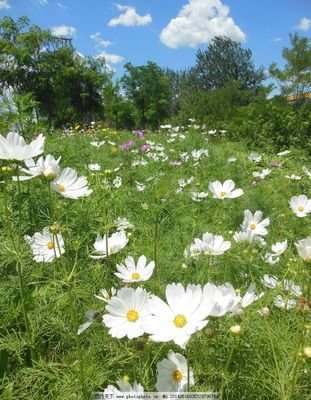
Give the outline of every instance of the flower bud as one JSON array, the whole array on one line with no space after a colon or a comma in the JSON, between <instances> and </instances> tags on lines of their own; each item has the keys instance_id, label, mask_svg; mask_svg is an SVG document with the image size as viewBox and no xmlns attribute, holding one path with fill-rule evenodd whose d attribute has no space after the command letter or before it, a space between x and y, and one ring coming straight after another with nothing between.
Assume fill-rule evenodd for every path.
<instances>
[{"instance_id":1,"label":"flower bud","mask_svg":"<svg viewBox=\"0 0 311 400\"><path fill-rule=\"evenodd\" d=\"M257 312L263 317L268 317L270 314L271 313L269 307L263 307Z\"/></svg>"},{"instance_id":2,"label":"flower bud","mask_svg":"<svg viewBox=\"0 0 311 400\"><path fill-rule=\"evenodd\" d=\"M240 335L241 333L241 326L239 325L234 325L229 328L231 329L229 329L232 334L236 335Z\"/></svg>"},{"instance_id":3,"label":"flower bud","mask_svg":"<svg viewBox=\"0 0 311 400\"><path fill-rule=\"evenodd\" d=\"M50 227L50 231L51 233L56 234L60 233L61 229L61 228L60 224L56 223L53 223Z\"/></svg>"},{"instance_id":4,"label":"flower bud","mask_svg":"<svg viewBox=\"0 0 311 400\"><path fill-rule=\"evenodd\" d=\"M311 358L311 346L306 346L305 348L304 346L303 352L305 356L305 357L310 358Z\"/></svg>"}]
</instances>

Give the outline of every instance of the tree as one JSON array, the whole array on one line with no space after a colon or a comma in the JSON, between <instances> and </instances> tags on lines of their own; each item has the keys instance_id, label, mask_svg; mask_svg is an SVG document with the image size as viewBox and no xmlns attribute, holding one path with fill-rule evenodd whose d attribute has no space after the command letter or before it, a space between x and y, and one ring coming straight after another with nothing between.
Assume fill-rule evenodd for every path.
<instances>
[{"instance_id":1,"label":"tree","mask_svg":"<svg viewBox=\"0 0 311 400\"><path fill-rule=\"evenodd\" d=\"M126 98L133 102L137 110L138 118L138 122L141 127L149 126L156 127L169 116L170 103L171 99L170 82L164 71L155 63L149 61L147 65L134 67L130 62L125 65L126 72L121 81L122 88L125 94Z\"/></svg>"},{"instance_id":2,"label":"tree","mask_svg":"<svg viewBox=\"0 0 311 400\"><path fill-rule=\"evenodd\" d=\"M250 49L245 49L238 43L226 37L215 37L204 51L199 49L196 56L196 64L194 68L194 72L196 76L198 86L204 90L221 89L233 82L237 82L242 90L249 90L255 92L261 87L264 76L262 67L257 70L252 60L252 53Z\"/></svg>"},{"instance_id":3,"label":"tree","mask_svg":"<svg viewBox=\"0 0 311 400\"><path fill-rule=\"evenodd\" d=\"M124 97L121 93L120 86L118 81L114 82L110 81L105 86L103 90L103 95L104 115L105 119L108 124L113 126L117 129L123 128L129 129L133 129L136 124L136 109L133 103Z\"/></svg>"},{"instance_id":4,"label":"tree","mask_svg":"<svg viewBox=\"0 0 311 400\"><path fill-rule=\"evenodd\" d=\"M0 89L13 88L14 92L22 95L31 94L33 99L37 104L38 114L48 120L49 124L58 126L75 121L87 121L102 116L102 100L101 96L103 85L112 78L103 61L79 56L72 47L58 47L58 39L52 36L51 32L30 24L29 20L25 17L20 18L16 21L8 17L4 17L0 22Z\"/></svg>"},{"instance_id":5,"label":"tree","mask_svg":"<svg viewBox=\"0 0 311 400\"><path fill-rule=\"evenodd\" d=\"M299 100L302 103L305 99L305 93L309 93L311 90L311 42L309 38L305 37L301 37L297 34L290 35L290 40L291 48L284 48L282 54L282 55L286 62L283 70L279 69L274 62L270 67L270 73L279 83L283 95L293 95L295 99Z\"/></svg>"}]
</instances>

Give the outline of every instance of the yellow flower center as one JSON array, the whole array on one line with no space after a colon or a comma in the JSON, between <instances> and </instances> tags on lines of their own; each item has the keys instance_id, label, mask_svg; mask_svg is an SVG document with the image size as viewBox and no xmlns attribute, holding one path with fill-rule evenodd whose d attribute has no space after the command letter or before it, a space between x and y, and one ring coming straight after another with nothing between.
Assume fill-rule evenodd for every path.
<instances>
[{"instance_id":1,"label":"yellow flower center","mask_svg":"<svg viewBox=\"0 0 311 400\"><path fill-rule=\"evenodd\" d=\"M172 378L175 382L179 383L183 379L183 375L181 371L177 369L178 370L175 370L172 374Z\"/></svg>"},{"instance_id":2,"label":"yellow flower center","mask_svg":"<svg viewBox=\"0 0 311 400\"><path fill-rule=\"evenodd\" d=\"M65 192L65 186L61 184L58 185L58 190L61 192Z\"/></svg>"},{"instance_id":3,"label":"yellow flower center","mask_svg":"<svg viewBox=\"0 0 311 400\"><path fill-rule=\"evenodd\" d=\"M51 250L55 248L53 247L55 247L53 242L51 241L50 240L47 244L48 249Z\"/></svg>"},{"instance_id":4,"label":"yellow flower center","mask_svg":"<svg viewBox=\"0 0 311 400\"><path fill-rule=\"evenodd\" d=\"M299 206L298 209L298 211L303 212L304 211L304 207L303 206Z\"/></svg>"},{"instance_id":5,"label":"yellow flower center","mask_svg":"<svg viewBox=\"0 0 311 400\"><path fill-rule=\"evenodd\" d=\"M177 328L183 328L187 323L187 319L184 315L178 314L180 315L176 315L176 317L174 319L174 323Z\"/></svg>"},{"instance_id":6,"label":"yellow flower center","mask_svg":"<svg viewBox=\"0 0 311 400\"><path fill-rule=\"evenodd\" d=\"M139 314L136 310L132 309L127 312L127 317L128 321L132 322L136 322L139 318Z\"/></svg>"},{"instance_id":7,"label":"yellow flower center","mask_svg":"<svg viewBox=\"0 0 311 400\"><path fill-rule=\"evenodd\" d=\"M251 223L253 224L250 224L250 228L251 230L255 230L257 226L255 223Z\"/></svg>"},{"instance_id":8,"label":"yellow flower center","mask_svg":"<svg viewBox=\"0 0 311 400\"><path fill-rule=\"evenodd\" d=\"M133 280L137 280L140 279L140 274L137 272L133 272L135 273L132 273L131 277Z\"/></svg>"},{"instance_id":9,"label":"yellow flower center","mask_svg":"<svg viewBox=\"0 0 311 400\"><path fill-rule=\"evenodd\" d=\"M224 198L226 196L226 192L220 192L220 197Z\"/></svg>"}]
</instances>

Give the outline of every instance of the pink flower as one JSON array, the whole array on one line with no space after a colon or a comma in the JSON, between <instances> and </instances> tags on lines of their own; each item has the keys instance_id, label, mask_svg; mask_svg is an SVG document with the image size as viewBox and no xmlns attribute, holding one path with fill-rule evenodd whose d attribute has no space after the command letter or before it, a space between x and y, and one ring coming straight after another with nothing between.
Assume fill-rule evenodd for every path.
<instances>
[{"instance_id":1,"label":"pink flower","mask_svg":"<svg viewBox=\"0 0 311 400\"><path fill-rule=\"evenodd\" d=\"M120 145L120 148L125 151L126 151L130 150L131 146L132 148L135 143L133 140L130 140Z\"/></svg>"},{"instance_id":2,"label":"pink flower","mask_svg":"<svg viewBox=\"0 0 311 400\"><path fill-rule=\"evenodd\" d=\"M150 150L150 145L146 143L142 145L141 145L140 149L142 153L144 153Z\"/></svg>"}]
</instances>

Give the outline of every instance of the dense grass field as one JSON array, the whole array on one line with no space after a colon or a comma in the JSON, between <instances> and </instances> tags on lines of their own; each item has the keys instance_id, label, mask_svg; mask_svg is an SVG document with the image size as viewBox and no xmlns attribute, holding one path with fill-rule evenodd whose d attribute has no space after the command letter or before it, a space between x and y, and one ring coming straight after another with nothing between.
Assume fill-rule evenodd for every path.
<instances>
[{"instance_id":1,"label":"dense grass field","mask_svg":"<svg viewBox=\"0 0 311 400\"><path fill-rule=\"evenodd\" d=\"M156 391L157 365L172 350L185 356L193 373L191 391L218 392L219 398L237 400L311 400L311 316L310 312L311 266L298 255L295 243L311 235L310 216L298 217L288 204L292 197L304 194L311 197L310 159L300 150L290 149L290 153L265 153L227 139L226 132L211 132L194 126L181 130L164 129L157 133L148 133L144 136L98 128L86 133L76 131L70 135L53 134L47 137L44 154L61 157L60 166L74 168L80 176L85 176L92 191L88 196L76 199L65 198L59 185L58 192L51 189L48 179L37 177L26 181L12 180L12 162L2 161L0 204L1 208L0 295L0 349L1 399L89 399L94 392L102 391L119 380L141 384L145 391ZM173 283L205 285L208 281L219 286L229 282L243 297L251 284L256 285L257 298L237 313L228 312L221 316L209 316L205 327L192 334L186 346L181 347L173 341L157 342L145 334L133 339L112 337L102 320L106 303L94 295L103 296L102 289L129 287L141 287L165 300L165 287ZM63 236L65 252L51 262L35 262L29 241L24 238L51 226ZM117 232L117 218L126 218L132 226L126 229L127 244L119 251L102 259L92 258L96 236ZM152 276L144 282L125 283L115 275L117 264L122 264L127 256L133 256L136 261L142 255L156 263ZM240 241L234 239L235 232L240 232L245 210L262 211L263 219L268 218L267 233L259 235L265 240ZM221 255L202 254L189 256L189 246L206 232L221 236L232 245ZM208 185L216 181L232 180L244 192L238 198L215 199ZM270 256L272 244L286 241L288 245L283 254ZM253 177L253 173L267 169L271 172L263 179ZM87 321L86 312L91 325L78 335L78 328ZM269 279L266 275L277 277L278 282L273 285ZM199 200L194 192L205 193Z\"/></svg>"}]
</instances>

